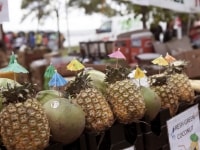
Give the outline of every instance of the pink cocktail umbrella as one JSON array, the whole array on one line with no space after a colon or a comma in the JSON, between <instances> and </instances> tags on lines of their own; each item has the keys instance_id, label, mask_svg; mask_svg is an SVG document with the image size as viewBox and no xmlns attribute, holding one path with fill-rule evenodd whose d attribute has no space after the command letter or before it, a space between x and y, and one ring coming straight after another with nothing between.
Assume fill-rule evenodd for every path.
<instances>
[{"instance_id":1,"label":"pink cocktail umbrella","mask_svg":"<svg viewBox=\"0 0 200 150\"><path fill-rule=\"evenodd\" d=\"M118 65L118 59L122 59L126 60L126 58L122 52L121 53L120 48L118 48L118 50L108 55L110 58L116 58L117 60L116 68Z\"/></svg>"},{"instance_id":2,"label":"pink cocktail umbrella","mask_svg":"<svg viewBox=\"0 0 200 150\"><path fill-rule=\"evenodd\" d=\"M110 58L122 59L126 60L126 58L120 50L120 48L118 48L118 50L108 55Z\"/></svg>"}]
</instances>

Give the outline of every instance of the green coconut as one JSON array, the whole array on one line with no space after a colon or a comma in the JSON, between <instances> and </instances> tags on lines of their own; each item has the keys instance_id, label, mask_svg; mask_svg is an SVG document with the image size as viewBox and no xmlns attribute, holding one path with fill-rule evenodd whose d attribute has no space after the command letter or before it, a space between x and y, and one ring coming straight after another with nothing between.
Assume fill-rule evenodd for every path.
<instances>
[{"instance_id":1,"label":"green coconut","mask_svg":"<svg viewBox=\"0 0 200 150\"><path fill-rule=\"evenodd\" d=\"M36 95L36 98L42 105L46 103L48 101L52 99L61 97L64 95L62 93L56 90L41 90L43 91L39 91Z\"/></svg>"},{"instance_id":2,"label":"green coconut","mask_svg":"<svg viewBox=\"0 0 200 150\"><path fill-rule=\"evenodd\" d=\"M104 93L106 89L107 86L105 82L105 77L106 77L105 73L102 72L98 70L92 69L90 69L85 72L88 73L90 78L91 78L91 82L92 80L91 84L102 92Z\"/></svg>"},{"instance_id":3,"label":"green coconut","mask_svg":"<svg viewBox=\"0 0 200 150\"><path fill-rule=\"evenodd\" d=\"M154 119L160 111L161 107L161 100L160 98L151 88L142 86L141 89L142 94L144 98L146 109L145 117L149 120L150 120L150 121Z\"/></svg>"},{"instance_id":4,"label":"green coconut","mask_svg":"<svg viewBox=\"0 0 200 150\"><path fill-rule=\"evenodd\" d=\"M69 99L61 98L56 98L48 101L43 105L45 112L46 112L50 127L51 131L51 140L57 142L64 143L62 144L67 144L71 143L80 137L85 127L85 114L81 108L81 107L75 104L70 103L68 100Z\"/></svg>"}]
</instances>

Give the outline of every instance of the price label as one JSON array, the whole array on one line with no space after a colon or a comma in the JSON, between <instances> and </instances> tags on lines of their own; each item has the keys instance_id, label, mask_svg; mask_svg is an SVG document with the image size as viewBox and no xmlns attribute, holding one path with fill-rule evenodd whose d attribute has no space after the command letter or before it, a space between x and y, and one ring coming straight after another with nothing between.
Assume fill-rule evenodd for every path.
<instances>
[{"instance_id":1,"label":"price label","mask_svg":"<svg viewBox=\"0 0 200 150\"><path fill-rule=\"evenodd\" d=\"M168 133L169 140L170 144L170 149L173 150L195 150L199 149L200 142L199 137L200 139L200 126L199 113L198 104L195 104L197 105L191 107L185 111L181 113L167 121Z\"/></svg>"},{"instance_id":2,"label":"price label","mask_svg":"<svg viewBox=\"0 0 200 150\"><path fill-rule=\"evenodd\" d=\"M124 149L122 150L135 150L135 148L136 147L132 146Z\"/></svg>"}]
</instances>

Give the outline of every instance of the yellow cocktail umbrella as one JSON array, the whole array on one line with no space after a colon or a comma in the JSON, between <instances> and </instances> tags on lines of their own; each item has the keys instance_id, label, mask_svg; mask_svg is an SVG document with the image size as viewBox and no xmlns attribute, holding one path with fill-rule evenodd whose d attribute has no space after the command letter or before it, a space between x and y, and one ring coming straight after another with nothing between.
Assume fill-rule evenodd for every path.
<instances>
[{"instance_id":1,"label":"yellow cocktail umbrella","mask_svg":"<svg viewBox=\"0 0 200 150\"><path fill-rule=\"evenodd\" d=\"M145 77L145 73L137 66L135 72L134 78L137 79L144 78Z\"/></svg>"},{"instance_id":2,"label":"yellow cocktail umbrella","mask_svg":"<svg viewBox=\"0 0 200 150\"><path fill-rule=\"evenodd\" d=\"M167 66L168 64L168 62L164 59L162 55L152 61L153 64L156 64L160 66Z\"/></svg>"},{"instance_id":3,"label":"yellow cocktail umbrella","mask_svg":"<svg viewBox=\"0 0 200 150\"><path fill-rule=\"evenodd\" d=\"M85 66L76 59L74 59L67 65L66 69L67 67L67 70L73 71L77 71L81 70L85 68Z\"/></svg>"}]
</instances>

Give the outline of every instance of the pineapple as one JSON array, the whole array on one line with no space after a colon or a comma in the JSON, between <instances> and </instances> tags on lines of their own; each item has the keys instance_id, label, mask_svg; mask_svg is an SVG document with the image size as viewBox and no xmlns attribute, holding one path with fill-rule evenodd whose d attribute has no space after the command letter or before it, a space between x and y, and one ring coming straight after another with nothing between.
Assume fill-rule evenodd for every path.
<instances>
[{"instance_id":1,"label":"pineapple","mask_svg":"<svg viewBox=\"0 0 200 150\"><path fill-rule=\"evenodd\" d=\"M165 74L158 74L156 75L150 76L149 79L150 88L154 90L154 92L156 92L161 99L161 108L165 109L169 109L171 117L172 115L173 117L176 113L178 109L179 103L179 99L177 94L173 86L167 82L168 78Z\"/></svg>"},{"instance_id":2,"label":"pineapple","mask_svg":"<svg viewBox=\"0 0 200 150\"><path fill-rule=\"evenodd\" d=\"M140 88L129 79L128 80L128 75L131 71L127 68L123 67L116 68L112 68L108 66L106 69L106 82L108 83L107 94L107 99L109 102L111 106L113 112L117 120L121 123L127 124L132 122L137 121L143 117L146 111L144 99L141 92Z\"/></svg>"},{"instance_id":3,"label":"pineapple","mask_svg":"<svg viewBox=\"0 0 200 150\"><path fill-rule=\"evenodd\" d=\"M42 108L42 107L36 99L32 98L33 96L32 92L34 92L33 86L27 83L21 86L17 87L16 86L12 87L8 85L8 88L3 90L2 93L4 99L3 104L4 107L0 113L0 132L2 139L3 144L6 146L7 150L42 150L48 146L50 134L50 130L47 118Z\"/></svg>"},{"instance_id":4,"label":"pineapple","mask_svg":"<svg viewBox=\"0 0 200 150\"><path fill-rule=\"evenodd\" d=\"M193 103L195 98L195 93L190 82L188 77L183 71L187 63L183 61L175 61L170 65L166 71L166 75L167 73L169 76L168 82L173 86L174 86L175 90L177 93L179 97L179 101L191 103Z\"/></svg>"},{"instance_id":5,"label":"pineapple","mask_svg":"<svg viewBox=\"0 0 200 150\"><path fill-rule=\"evenodd\" d=\"M102 132L108 128L111 127L114 122L114 117L111 109L103 94L97 89L93 87L90 83L90 79L88 74L83 71L82 72L78 74L75 78L75 80L70 82L66 87L65 91L66 91L65 97L70 97L72 98L71 102L81 106L86 115L86 130L90 132L94 132L97 133Z\"/></svg>"}]
</instances>

